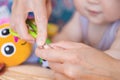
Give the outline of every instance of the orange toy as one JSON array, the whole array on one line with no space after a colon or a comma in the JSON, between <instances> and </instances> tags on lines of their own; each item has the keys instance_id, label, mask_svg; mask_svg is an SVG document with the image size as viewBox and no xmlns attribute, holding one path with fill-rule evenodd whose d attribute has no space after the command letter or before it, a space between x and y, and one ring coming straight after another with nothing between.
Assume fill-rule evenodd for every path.
<instances>
[{"instance_id":1,"label":"orange toy","mask_svg":"<svg viewBox=\"0 0 120 80\"><path fill-rule=\"evenodd\" d=\"M20 38L17 37L10 34L9 28L10 24L9 26L9 20L7 19L2 19L4 20L0 20L0 63L5 63L7 67L8 65L8 67L11 66L15 66L20 64L27 60L28 57L30 56L32 48L32 45L25 41L20 39Z\"/></svg>"}]
</instances>

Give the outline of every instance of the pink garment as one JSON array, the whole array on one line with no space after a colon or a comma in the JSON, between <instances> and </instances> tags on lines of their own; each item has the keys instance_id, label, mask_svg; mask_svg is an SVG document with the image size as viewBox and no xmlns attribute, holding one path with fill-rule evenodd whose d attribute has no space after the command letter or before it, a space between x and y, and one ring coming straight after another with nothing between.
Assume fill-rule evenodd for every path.
<instances>
[{"instance_id":1,"label":"pink garment","mask_svg":"<svg viewBox=\"0 0 120 80\"><path fill-rule=\"evenodd\" d=\"M113 22L110 26L109 28L108 26L108 28L105 32L100 42L96 47L96 48L104 51L105 50L109 49L114 41L116 37L116 34L119 28L120 22L120 20ZM82 37L84 42L89 45L90 43L89 44L88 33L88 22L89 22L87 18L82 16L81 15L80 20L82 23Z\"/></svg>"}]
</instances>

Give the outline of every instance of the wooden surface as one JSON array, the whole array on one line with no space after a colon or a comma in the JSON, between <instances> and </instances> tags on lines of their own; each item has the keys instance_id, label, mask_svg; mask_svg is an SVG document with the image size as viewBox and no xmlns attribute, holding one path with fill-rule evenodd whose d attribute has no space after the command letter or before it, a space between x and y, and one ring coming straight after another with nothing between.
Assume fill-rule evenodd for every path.
<instances>
[{"instance_id":1,"label":"wooden surface","mask_svg":"<svg viewBox=\"0 0 120 80\"><path fill-rule=\"evenodd\" d=\"M41 66L31 65L22 65L20 66L8 68L6 72L2 75L0 76L0 80L54 80L54 76L53 78L54 74L51 70L43 68L39 67Z\"/></svg>"}]
</instances>

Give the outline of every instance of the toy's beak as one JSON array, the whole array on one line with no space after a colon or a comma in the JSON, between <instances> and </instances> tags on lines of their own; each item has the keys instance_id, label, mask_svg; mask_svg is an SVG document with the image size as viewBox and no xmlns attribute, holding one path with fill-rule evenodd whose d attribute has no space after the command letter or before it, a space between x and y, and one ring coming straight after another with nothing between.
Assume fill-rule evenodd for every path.
<instances>
[{"instance_id":1,"label":"toy's beak","mask_svg":"<svg viewBox=\"0 0 120 80\"><path fill-rule=\"evenodd\" d=\"M14 36L14 41L17 42L18 42L19 38L16 36Z\"/></svg>"},{"instance_id":2,"label":"toy's beak","mask_svg":"<svg viewBox=\"0 0 120 80\"><path fill-rule=\"evenodd\" d=\"M6 68L6 65L4 63L0 63L0 75L1 75L5 72Z\"/></svg>"}]
</instances>

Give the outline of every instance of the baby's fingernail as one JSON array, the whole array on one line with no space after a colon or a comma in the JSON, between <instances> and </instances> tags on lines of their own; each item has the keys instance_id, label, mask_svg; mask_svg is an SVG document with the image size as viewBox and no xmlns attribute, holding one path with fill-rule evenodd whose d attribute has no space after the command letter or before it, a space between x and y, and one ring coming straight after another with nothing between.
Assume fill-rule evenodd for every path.
<instances>
[{"instance_id":1,"label":"baby's fingernail","mask_svg":"<svg viewBox=\"0 0 120 80\"><path fill-rule=\"evenodd\" d=\"M45 42L44 43L44 39L41 38L37 40L37 44L40 48L41 47L43 46Z\"/></svg>"}]
</instances>

